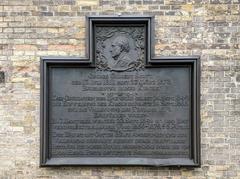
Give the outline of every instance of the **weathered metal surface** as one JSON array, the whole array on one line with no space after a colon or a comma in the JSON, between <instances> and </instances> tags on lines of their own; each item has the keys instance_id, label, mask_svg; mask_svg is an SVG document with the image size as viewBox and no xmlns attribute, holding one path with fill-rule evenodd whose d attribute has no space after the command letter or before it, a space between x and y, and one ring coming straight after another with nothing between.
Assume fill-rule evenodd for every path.
<instances>
[{"instance_id":1,"label":"weathered metal surface","mask_svg":"<svg viewBox=\"0 0 240 179\"><path fill-rule=\"evenodd\" d=\"M90 20L90 59L62 58L42 58L42 66L41 135L41 166L64 165L126 165L199 166L200 161L199 136L199 65L198 58L194 57L170 58L149 58L150 50L150 24L148 18L139 19L128 21L126 17L113 23L107 23L111 19L107 18L103 20Z\"/></svg>"}]
</instances>

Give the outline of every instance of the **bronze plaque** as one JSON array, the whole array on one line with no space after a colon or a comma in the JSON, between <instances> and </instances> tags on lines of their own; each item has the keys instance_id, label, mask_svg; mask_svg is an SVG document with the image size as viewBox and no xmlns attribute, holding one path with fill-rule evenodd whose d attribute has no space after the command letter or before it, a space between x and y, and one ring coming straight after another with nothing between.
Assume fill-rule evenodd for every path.
<instances>
[{"instance_id":1,"label":"bronze plaque","mask_svg":"<svg viewBox=\"0 0 240 179\"><path fill-rule=\"evenodd\" d=\"M147 60L149 51L148 43L149 39L148 24L144 23L123 23L109 24L105 22L92 24L92 36L91 40L92 48L92 57L87 64L83 59L59 59L44 58L42 64L43 72L42 84L43 82L42 117L42 143L42 166L55 165L159 165L167 166L172 165L199 166L198 146L197 111L197 80L195 58Z\"/></svg>"}]
</instances>

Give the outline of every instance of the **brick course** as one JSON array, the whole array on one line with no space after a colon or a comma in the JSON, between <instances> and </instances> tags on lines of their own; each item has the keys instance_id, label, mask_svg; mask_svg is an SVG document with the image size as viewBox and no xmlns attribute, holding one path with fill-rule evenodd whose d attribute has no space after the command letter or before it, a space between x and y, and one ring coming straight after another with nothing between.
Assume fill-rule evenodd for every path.
<instances>
[{"instance_id":1,"label":"brick course","mask_svg":"<svg viewBox=\"0 0 240 179\"><path fill-rule=\"evenodd\" d=\"M33 178L46 179L78 179L166 179L240 179L240 173L240 0L118 0L0 0L0 7L0 119L0 177L5 179L29 179ZM119 13L130 15L138 14L149 15L155 15L155 53L159 56L179 56L200 55L202 71L201 82L201 140L202 162L201 168L180 168L128 167L77 167L39 168L39 113L40 91L39 86L40 80L39 65L40 57L52 55L57 56L85 56L85 15L102 15L106 14L113 15Z\"/></svg>"}]
</instances>

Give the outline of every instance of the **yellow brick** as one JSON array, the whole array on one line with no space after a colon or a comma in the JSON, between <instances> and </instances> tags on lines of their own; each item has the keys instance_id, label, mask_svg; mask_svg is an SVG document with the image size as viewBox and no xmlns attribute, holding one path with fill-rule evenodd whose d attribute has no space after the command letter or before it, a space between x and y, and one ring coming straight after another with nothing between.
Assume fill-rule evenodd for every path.
<instances>
[{"instance_id":1,"label":"yellow brick","mask_svg":"<svg viewBox=\"0 0 240 179\"><path fill-rule=\"evenodd\" d=\"M188 177L192 176L192 172L190 171L182 171L182 176L184 176Z\"/></svg>"},{"instance_id":2,"label":"yellow brick","mask_svg":"<svg viewBox=\"0 0 240 179\"><path fill-rule=\"evenodd\" d=\"M15 79L14 77L11 81L11 82L16 83L23 82L27 80L27 78L17 77Z\"/></svg>"},{"instance_id":3,"label":"yellow brick","mask_svg":"<svg viewBox=\"0 0 240 179\"><path fill-rule=\"evenodd\" d=\"M50 33L54 33L54 34L59 32L58 28L48 28L48 32Z\"/></svg>"},{"instance_id":4,"label":"yellow brick","mask_svg":"<svg viewBox=\"0 0 240 179\"><path fill-rule=\"evenodd\" d=\"M58 11L63 12L69 12L70 10L70 6L64 5L63 6L59 6L58 9Z\"/></svg>"},{"instance_id":5,"label":"yellow brick","mask_svg":"<svg viewBox=\"0 0 240 179\"><path fill-rule=\"evenodd\" d=\"M182 10L189 12L192 12L193 8L194 7L190 4L187 4L182 6Z\"/></svg>"},{"instance_id":6,"label":"yellow brick","mask_svg":"<svg viewBox=\"0 0 240 179\"><path fill-rule=\"evenodd\" d=\"M81 6L89 6L98 5L99 1L100 0L77 0L77 2L76 3Z\"/></svg>"}]
</instances>

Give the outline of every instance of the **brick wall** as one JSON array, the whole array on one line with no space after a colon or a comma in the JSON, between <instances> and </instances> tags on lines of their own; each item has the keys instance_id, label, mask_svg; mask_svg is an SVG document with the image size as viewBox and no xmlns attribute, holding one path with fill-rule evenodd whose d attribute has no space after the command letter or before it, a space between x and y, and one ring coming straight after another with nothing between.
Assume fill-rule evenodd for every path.
<instances>
[{"instance_id":1,"label":"brick wall","mask_svg":"<svg viewBox=\"0 0 240 179\"><path fill-rule=\"evenodd\" d=\"M117 0L0 0L0 174L1 178L29 179L33 178L62 179L120 179L124 178L137 179L225 179L240 179L240 173L240 0ZM184 168L123 167L83 167L39 168L39 108L40 94L39 83L40 79L39 68L40 56L85 56L85 15L107 14L111 15L120 13L125 14L138 14L155 15L156 41L156 55L186 55L200 55L202 68L201 87L201 131L202 167L194 169Z\"/></svg>"}]
</instances>

